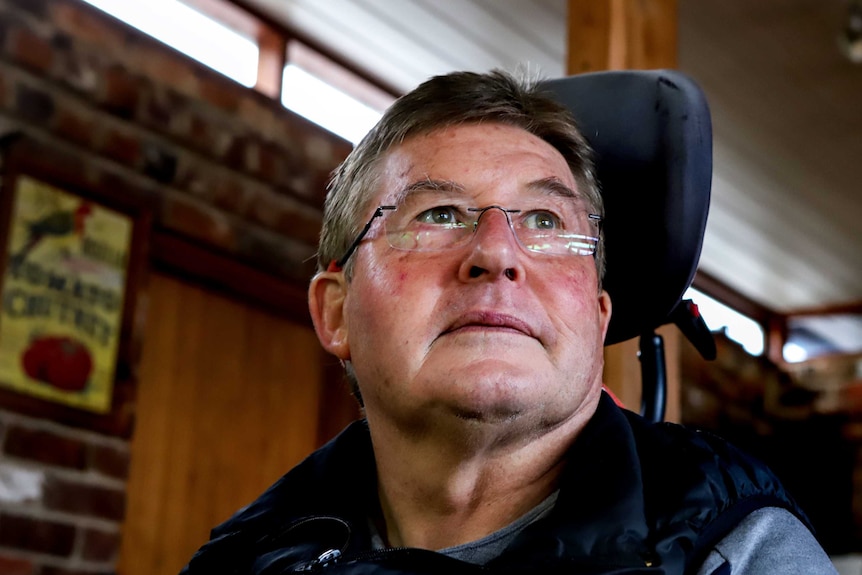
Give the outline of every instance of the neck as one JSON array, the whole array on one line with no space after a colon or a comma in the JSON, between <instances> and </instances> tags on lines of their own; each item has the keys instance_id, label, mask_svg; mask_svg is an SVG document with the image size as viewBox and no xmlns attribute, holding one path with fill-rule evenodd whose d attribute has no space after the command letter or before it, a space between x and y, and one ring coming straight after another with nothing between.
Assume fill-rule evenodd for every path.
<instances>
[{"instance_id":1,"label":"neck","mask_svg":"<svg viewBox=\"0 0 862 575\"><path fill-rule=\"evenodd\" d=\"M588 412L545 430L513 438L508 431L504 437L479 423L466 421L456 433L451 429L439 432L406 433L385 421L369 420L378 471L378 489L389 546L406 546L437 550L477 540L506 526L540 503L556 489L563 469L567 450L594 410L593 404Z\"/></svg>"}]
</instances>

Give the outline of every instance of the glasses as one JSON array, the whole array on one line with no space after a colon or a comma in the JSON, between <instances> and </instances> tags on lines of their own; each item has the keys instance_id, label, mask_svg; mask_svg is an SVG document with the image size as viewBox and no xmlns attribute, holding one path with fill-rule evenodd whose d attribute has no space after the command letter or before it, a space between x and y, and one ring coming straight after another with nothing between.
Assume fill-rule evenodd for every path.
<instances>
[{"instance_id":1,"label":"glasses","mask_svg":"<svg viewBox=\"0 0 862 575\"><path fill-rule=\"evenodd\" d=\"M380 205L342 257L333 264L336 269L342 269L369 231L377 218L384 218L384 237L392 248L408 251L427 252L440 251L458 248L469 243L478 228L480 220L489 210L497 209L505 214L509 226L519 243L530 252L548 255L568 255L587 256L594 255L598 247L601 216L578 208L570 198L564 198L559 201L551 201L550 205L526 209L510 209L495 205L480 208L470 207L459 207L454 204L429 205L425 202L407 199L402 205Z\"/></svg>"}]
</instances>

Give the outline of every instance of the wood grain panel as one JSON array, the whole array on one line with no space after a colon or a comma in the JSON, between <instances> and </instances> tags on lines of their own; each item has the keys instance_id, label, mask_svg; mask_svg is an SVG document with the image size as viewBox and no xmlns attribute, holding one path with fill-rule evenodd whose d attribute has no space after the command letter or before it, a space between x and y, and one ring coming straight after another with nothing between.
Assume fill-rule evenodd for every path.
<instances>
[{"instance_id":1,"label":"wood grain panel","mask_svg":"<svg viewBox=\"0 0 862 575\"><path fill-rule=\"evenodd\" d=\"M675 68L677 59L677 0L568 0L568 41L567 72L571 74L605 70Z\"/></svg>"},{"instance_id":2,"label":"wood grain panel","mask_svg":"<svg viewBox=\"0 0 862 575\"><path fill-rule=\"evenodd\" d=\"M318 416L323 377L320 347L312 330L168 276L152 274L149 290L150 299L141 369L136 428L133 440L127 514L119 570L124 575L176 574L194 552L207 538L210 529L247 503L317 446Z\"/></svg>"}]
</instances>

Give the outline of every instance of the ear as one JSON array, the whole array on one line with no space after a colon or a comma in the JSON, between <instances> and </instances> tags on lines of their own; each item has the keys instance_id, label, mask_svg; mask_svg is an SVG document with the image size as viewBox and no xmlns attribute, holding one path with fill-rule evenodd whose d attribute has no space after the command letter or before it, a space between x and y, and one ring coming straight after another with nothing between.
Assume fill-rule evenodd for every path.
<instances>
[{"instance_id":1,"label":"ear","mask_svg":"<svg viewBox=\"0 0 862 575\"><path fill-rule=\"evenodd\" d=\"M343 272L325 271L315 275L311 281L309 289L309 308L316 333L323 348L343 361L349 360L350 356L348 340L348 328L344 314L344 308L347 292L347 284Z\"/></svg>"},{"instance_id":2,"label":"ear","mask_svg":"<svg viewBox=\"0 0 862 575\"><path fill-rule=\"evenodd\" d=\"M609 324L612 312L612 306L611 299L607 291L603 290L599 294L598 298L599 316L600 321L602 324L601 328L602 342L605 339Z\"/></svg>"}]
</instances>

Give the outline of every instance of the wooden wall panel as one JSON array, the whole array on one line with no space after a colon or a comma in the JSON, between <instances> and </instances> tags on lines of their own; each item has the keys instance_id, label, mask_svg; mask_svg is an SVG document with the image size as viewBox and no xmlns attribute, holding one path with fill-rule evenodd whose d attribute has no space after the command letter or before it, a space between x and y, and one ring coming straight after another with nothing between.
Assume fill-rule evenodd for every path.
<instances>
[{"instance_id":1,"label":"wooden wall panel","mask_svg":"<svg viewBox=\"0 0 862 575\"><path fill-rule=\"evenodd\" d=\"M568 0L567 73L572 74L606 70L675 68L677 60L677 0Z\"/></svg>"},{"instance_id":2,"label":"wooden wall panel","mask_svg":"<svg viewBox=\"0 0 862 575\"><path fill-rule=\"evenodd\" d=\"M174 575L208 537L209 530L252 499L317 446L318 415L323 374L320 348L312 330L179 280L153 272L149 289L150 301L141 367L136 427L133 442L127 513L119 569L121 575Z\"/></svg>"}]
</instances>

